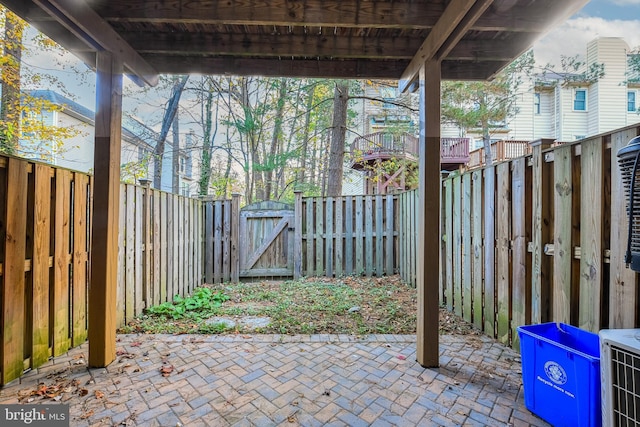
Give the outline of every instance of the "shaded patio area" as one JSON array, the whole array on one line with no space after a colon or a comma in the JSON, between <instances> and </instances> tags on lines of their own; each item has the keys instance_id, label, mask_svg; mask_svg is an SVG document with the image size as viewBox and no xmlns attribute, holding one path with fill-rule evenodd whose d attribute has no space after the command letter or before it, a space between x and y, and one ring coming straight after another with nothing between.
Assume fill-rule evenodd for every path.
<instances>
[{"instance_id":1,"label":"shaded patio area","mask_svg":"<svg viewBox=\"0 0 640 427\"><path fill-rule=\"evenodd\" d=\"M416 335L372 335L360 338L352 335L314 335L308 336L264 335L118 335L116 360L106 368L89 369L86 365L87 343L51 360L0 390L0 403L47 403L46 393L61 402L70 404L71 426L105 425L183 426L260 426L291 425L374 426L436 425L447 426L523 425L548 426L524 408L519 353L485 336L465 335L442 335L440 342L440 369L425 369L416 362Z\"/></svg>"}]
</instances>

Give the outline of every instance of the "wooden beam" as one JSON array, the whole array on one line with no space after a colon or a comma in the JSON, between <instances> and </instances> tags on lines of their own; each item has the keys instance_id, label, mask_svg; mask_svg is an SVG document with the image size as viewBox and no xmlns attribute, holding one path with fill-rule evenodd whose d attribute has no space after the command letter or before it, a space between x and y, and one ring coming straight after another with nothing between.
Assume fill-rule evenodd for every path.
<instances>
[{"instance_id":1,"label":"wooden beam","mask_svg":"<svg viewBox=\"0 0 640 427\"><path fill-rule=\"evenodd\" d=\"M416 78L424 63L433 59L442 60L447 54L487 8L492 0L452 0L448 5L438 21L433 28L400 78L399 87L400 92L404 92Z\"/></svg>"},{"instance_id":2,"label":"wooden beam","mask_svg":"<svg viewBox=\"0 0 640 427\"><path fill-rule=\"evenodd\" d=\"M436 23L443 10L443 2L423 1L398 1L378 0L368 1L314 0L281 2L277 3L265 1L258 2L251 0L235 0L231 2L168 2L164 0L152 0L133 3L129 0L92 0L92 7L109 22L140 22L173 23L188 22L192 24L254 25L277 26L321 26L330 29L343 26L358 28L365 28L369 27L415 29L428 28Z\"/></svg>"},{"instance_id":3,"label":"wooden beam","mask_svg":"<svg viewBox=\"0 0 640 427\"><path fill-rule=\"evenodd\" d=\"M103 49L110 52L116 52L120 60L129 71L147 84L154 86L159 82L157 73L135 50L122 39L115 30L94 11L85 1L65 0L32 0L72 33L96 51Z\"/></svg>"},{"instance_id":4,"label":"wooden beam","mask_svg":"<svg viewBox=\"0 0 640 427\"><path fill-rule=\"evenodd\" d=\"M382 37L342 36L331 34L250 34L228 33L169 33L134 32L121 34L140 54L201 55L220 55L278 57L312 57L393 59L411 59L423 38L404 36L389 38Z\"/></svg>"},{"instance_id":5,"label":"wooden beam","mask_svg":"<svg viewBox=\"0 0 640 427\"><path fill-rule=\"evenodd\" d=\"M417 340L416 358L419 364L424 367L439 367L439 323L440 253L440 189L441 185L440 170L440 62L432 61L421 67L419 75L420 89L420 145L419 168L419 211L417 245L417 283L418 295Z\"/></svg>"},{"instance_id":6,"label":"wooden beam","mask_svg":"<svg viewBox=\"0 0 640 427\"><path fill-rule=\"evenodd\" d=\"M121 127L122 103L122 76L123 66L119 58L107 52L99 52L97 66L94 167L94 185L91 266L91 279L89 297L89 365L95 367L104 367L115 359L116 321L116 294L118 275L118 240L119 218Z\"/></svg>"},{"instance_id":7,"label":"wooden beam","mask_svg":"<svg viewBox=\"0 0 640 427\"><path fill-rule=\"evenodd\" d=\"M347 79L366 78L397 79L408 64L409 60L394 60L376 61L348 59L344 60L257 59L241 58L182 56L168 61L166 56L158 55L149 55L144 57L161 73L172 74L187 74L192 73L237 75L241 76L256 75L271 77L286 76L291 77L326 78L343 78Z\"/></svg>"}]
</instances>

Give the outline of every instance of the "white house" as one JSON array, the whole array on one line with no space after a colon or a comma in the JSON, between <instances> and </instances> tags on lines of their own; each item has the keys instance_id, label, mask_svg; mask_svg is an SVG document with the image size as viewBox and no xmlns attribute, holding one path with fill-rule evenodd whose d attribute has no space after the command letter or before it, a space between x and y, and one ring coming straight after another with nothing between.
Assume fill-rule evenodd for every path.
<instances>
[{"instance_id":1,"label":"white house","mask_svg":"<svg viewBox=\"0 0 640 427\"><path fill-rule=\"evenodd\" d=\"M55 111L42 111L28 119L39 120L46 126L72 128L77 131L75 136L66 139L56 147L47 141L21 140L22 152L23 156L50 163L59 166L83 172L91 172L93 168L94 130L94 112L87 108L51 90L36 90L29 93L32 98L41 99L62 108ZM122 130L121 157L121 175L123 180L133 182L141 178L153 179L154 168L152 155L158 135L143 124L134 120L128 120ZM197 183L194 178L196 172L192 154L193 136L187 133L183 149L174 150L170 138L166 141L163 159L161 190L171 192L173 188L173 158L176 153L180 156L176 165L179 193L185 195L197 194Z\"/></svg>"},{"instance_id":2,"label":"white house","mask_svg":"<svg viewBox=\"0 0 640 427\"><path fill-rule=\"evenodd\" d=\"M532 140L542 138L549 138L564 142L568 142L609 131L640 122L640 81L637 76L631 75L630 60L632 53L626 42L620 38L603 37L595 39L587 45L586 57L586 66L593 64L602 64L604 68L604 76L593 82L585 82L575 78L567 79L568 74L552 73L537 76L527 84L517 96L517 114L507 119L503 128L496 129L492 134L492 140ZM443 129L443 135L460 133L460 129L450 126ZM471 137L482 139L480 134L468 133Z\"/></svg>"}]
</instances>

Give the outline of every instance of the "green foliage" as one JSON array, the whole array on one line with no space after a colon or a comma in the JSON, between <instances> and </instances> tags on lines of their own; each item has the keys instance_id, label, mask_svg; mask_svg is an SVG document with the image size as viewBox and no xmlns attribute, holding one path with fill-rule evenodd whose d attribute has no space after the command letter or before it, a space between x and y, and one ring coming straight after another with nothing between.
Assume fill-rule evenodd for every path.
<instances>
[{"instance_id":1,"label":"green foliage","mask_svg":"<svg viewBox=\"0 0 640 427\"><path fill-rule=\"evenodd\" d=\"M159 315L176 319L182 319L187 318L196 320L200 320L211 316L221 307L223 302L230 298L220 291L214 293L210 288L205 287L201 287L196 289L192 295L185 298L176 295L173 302L166 302L158 306L151 307L147 310L149 314Z\"/></svg>"},{"instance_id":2,"label":"green foliage","mask_svg":"<svg viewBox=\"0 0 640 427\"><path fill-rule=\"evenodd\" d=\"M483 135L487 135L494 129L503 127L507 118L517 114L516 95L525 78L531 75L533 67L533 53L529 51L516 60L491 81L473 82L444 82L442 88L442 116L444 121L453 123L466 130L475 129L482 129Z\"/></svg>"}]
</instances>

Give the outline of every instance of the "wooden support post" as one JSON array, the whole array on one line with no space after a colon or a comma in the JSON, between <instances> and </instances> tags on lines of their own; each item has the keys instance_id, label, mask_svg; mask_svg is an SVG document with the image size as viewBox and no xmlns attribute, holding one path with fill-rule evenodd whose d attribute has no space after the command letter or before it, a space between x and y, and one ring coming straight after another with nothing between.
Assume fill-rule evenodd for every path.
<instances>
[{"instance_id":1,"label":"wooden support post","mask_svg":"<svg viewBox=\"0 0 640 427\"><path fill-rule=\"evenodd\" d=\"M94 183L93 214L91 260L91 277L89 297L89 365L93 367L105 367L115 359L116 327L116 294L118 274L118 240L120 172L122 94L122 62L108 52L98 52L97 58L96 111L95 122Z\"/></svg>"},{"instance_id":2,"label":"wooden support post","mask_svg":"<svg viewBox=\"0 0 640 427\"><path fill-rule=\"evenodd\" d=\"M420 145L419 168L419 205L420 211L418 229L417 250L418 254L417 277L418 303L417 328L417 362L424 367L439 367L439 294L440 260L440 146L440 99L441 65L440 61L430 61L420 68L419 88L420 98Z\"/></svg>"}]
</instances>

